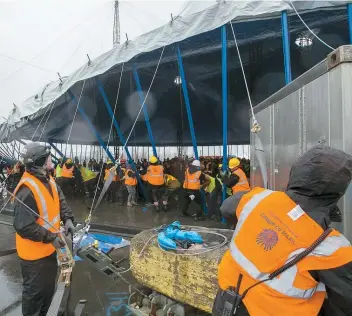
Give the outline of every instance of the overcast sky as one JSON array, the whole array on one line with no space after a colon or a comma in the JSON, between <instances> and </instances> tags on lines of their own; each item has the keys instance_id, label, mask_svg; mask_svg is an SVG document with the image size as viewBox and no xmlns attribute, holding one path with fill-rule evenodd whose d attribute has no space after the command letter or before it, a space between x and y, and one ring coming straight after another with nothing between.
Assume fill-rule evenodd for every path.
<instances>
[{"instance_id":1,"label":"overcast sky","mask_svg":"<svg viewBox=\"0 0 352 316\"><path fill-rule=\"evenodd\" d=\"M87 61L87 53L92 59L112 48L113 34L114 0L0 0L0 85L1 107L0 117L7 117L13 107L13 103L20 105L22 101L32 96L44 87L47 83L58 79L57 71L63 76L68 75ZM123 0L120 3L120 16L121 42L125 41L125 32L132 39L166 23L170 20L171 13L175 16L181 12L186 13L193 4L186 0L173 1L169 0L155 1L139 0L141 1Z\"/></svg>"}]
</instances>

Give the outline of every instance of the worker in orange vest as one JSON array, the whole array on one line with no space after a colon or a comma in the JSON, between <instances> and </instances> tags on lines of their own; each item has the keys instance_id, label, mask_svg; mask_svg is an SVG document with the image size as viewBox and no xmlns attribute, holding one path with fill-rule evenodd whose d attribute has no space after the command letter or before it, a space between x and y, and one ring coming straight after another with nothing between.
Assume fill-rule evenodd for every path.
<instances>
[{"instance_id":1,"label":"worker in orange vest","mask_svg":"<svg viewBox=\"0 0 352 316\"><path fill-rule=\"evenodd\" d=\"M285 192L273 191L257 187L248 192L238 192L224 201L221 210L224 217L231 223L236 225L229 249L224 255L218 268L218 278L220 289L216 297L213 309L213 315L289 316L300 315L352 315L352 248L350 242L337 230L330 228L331 211L336 209L339 200L347 190L352 178L352 156L342 151L325 146L319 145L308 151L292 166L287 188ZM326 296L329 300L324 303Z\"/></svg>"},{"instance_id":2,"label":"worker in orange vest","mask_svg":"<svg viewBox=\"0 0 352 316\"><path fill-rule=\"evenodd\" d=\"M25 166L25 171L14 192L14 218L13 225L16 232L16 247L20 261L23 281L22 304L22 312L23 316L43 315L47 314L56 287L57 263L56 249L63 246L62 239L56 234L60 227L60 221L64 222L66 235L70 233L72 238L74 229L73 222L73 215L60 188L48 173L52 166L49 146L34 142L26 145L22 156ZM50 225L27 209L27 207L45 219Z\"/></svg>"},{"instance_id":3,"label":"worker in orange vest","mask_svg":"<svg viewBox=\"0 0 352 316\"><path fill-rule=\"evenodd\" d=\"M132 169L131 165L128 163L126 163L126 167L124 179L126 188L127 188L128 194L127 206L129 206L129 207L138 205L137 200L136 188L137 184L137 178L136 174Z\"/></svg>"},{"instance_id":4,"label":"worker in orange vest","mask_svg":"<svg viewBox=\"0 0 352 316\"><path fill-rule=\"evenodd\" d=\"M204 174L201 170L200 160L194 160L185 171L185 178L183 186L184 190L184 196L182 205L181 210L182 211L181 216L189 216L188 211L189 204L193 201L199 205L197 212L193 220L203 220L203 212L201 207L202 203L200 190L206 188L211 182L207 175Z\"/></svg>"},{"instance_id":5,"label":"worker in orange vest","mask_svg":"<svg viewBox=\"0 0 352 316\"><path fill-rule=\"evenodd\" d=\"M245 191L249 191L250 189L249 183L247 178L244 172L241 168L239 159L235 158L231 158L229 162L229 174L225 175L225 177L222 173L222 180L223 184L232 190L232 194L239 192Z\"/></svg>"},{"instance_id":6,"label":"worker in orange vest","mask_svg":"<svg viewBox=\"0 0 352 316\"><path fill-rule=\"evenodd\" d=\"M159 200L163 197L165 192L164 175L164 168L161 164L159 160L156 156L151 156L149 160L149 165L146 171L148 186L151 193L152 199L157 212L161 211L160 210ZM163 202L163 207L164 211L167 211L167 198ZM141 172L142 175L145 172Z\"/></svg>"},{"instance_id":7,"label":"worker in orange vest","mask_svg":"<svg viewBox=\"0 0 352 316\"><path fill-rule=\"evenodd\" d=\"M68 196L70 195L70 196L74 195L75 191L75 187L76 181L75 177L76 171L75 166L71 158L68 158L68 159L64 161L61 172L61 178L60 183L59 183L64 193Z\"/></svg>"}]
</instances>

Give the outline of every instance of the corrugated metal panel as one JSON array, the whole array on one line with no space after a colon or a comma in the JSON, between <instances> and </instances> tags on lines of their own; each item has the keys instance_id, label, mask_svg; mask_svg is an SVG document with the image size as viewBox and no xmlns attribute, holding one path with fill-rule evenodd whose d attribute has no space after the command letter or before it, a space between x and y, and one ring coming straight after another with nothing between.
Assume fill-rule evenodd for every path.
<instances>
[{"instance_id":1,"label":"corrugated metal panel","mask_svg":"<svg viewBox=\"0 0 352 316\"><path fill-rule=\"evenodd\" d=\"M275 190L285 191L287 185L290 169L293 163L298 158L300 149L300 131L298 122L300 121L299 117L300 113L299 107L300 97L300 92L298 90L276 103L274 109L274 155L275 159L274 164Z\"/></svg>"},{"instance_id":2,"label":"corrugated metal panel","mask_svg":"<svg viewBox=\"0 0 352 316\"><path fill-rule=\"evenodd\" d=\"M352 124L351 120L352 116L352 91L351 87L352 79L352 64L348 63L340 65L336 70L340 72L341 78L341 103L337 104L337 106L342 105L343 123L343 150L348 153L352 154ZM351 183L343 199L343 231L346 237L350 240L352 240L352 211L351 213L352 205L352 188ZM339 124L338 120L335 124Z\"/></svg>"},{"instance_id":3,"label":"corrugated metal panel","mask_svg":"<svg viewBox=\"0 0 352 316\"><path fill-rule=\"evenodd\" d=\"M272 106L266 108L262 111L256 115L256 120L257 119L261 127L261 132L260 130L259 136L261 140L263 145L266 158L266 163L268 174L268 180L269 188L272 188L272 170L271 166L272 160L271 162L272 142ZM255 155L255 146L253 145L251 148L251 164L252 168L251 177L251 187L259 186L263 186L263 179L259 165L258 161ZM253 133L251 133L251 144L254 144L254 140Z\"/></svg>"}]
</instances>

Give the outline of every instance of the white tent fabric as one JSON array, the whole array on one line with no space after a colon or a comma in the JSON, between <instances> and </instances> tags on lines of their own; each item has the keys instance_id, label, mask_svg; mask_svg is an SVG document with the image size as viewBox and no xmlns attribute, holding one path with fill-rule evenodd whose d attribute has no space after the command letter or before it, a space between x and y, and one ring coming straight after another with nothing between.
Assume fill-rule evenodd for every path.
<instances>
[{"instance_id":1,"label":"white tent fabric","mask_svg":"<svg viewBox=\"0 0 352 316\"><path fill-rule=\"evenodd\" d=\"M21 103L18 109L14 108L7 120L8 125L18 122L23 118L34 114L47 106L63 94L77 82L102 74L114 66L130 60L139 54L152 51L159 48L217 28L232 20L238 21L277 16L284 10L292 11L289 1L233 1L213 0L211 1L187 1L182 3L181 10L178 14L173 14L174 19L171 24L171 19L164 25L134 39L129 36L129 41L116 46L93 60L94 52L90 54L92 61L90 65L85 62L87 50L79 53L79 59L84 65L65 78L62 84L57 80L48 84L40 89L37 93ZM345 4L349 1L292 1L298 11L320 8L327 8ZM89 0L83 0L82 4L90 3L92 12L96 10L97 1ZM105 1L99 0L100 6L111 5L111 1ZM89 36L85 42L90 43L93 39ZM141 23L139 19L135 18L135 23ZM57 71L64 65L61 65L53 71ZM157 23L166 22L159 19ZM143 29L148 30L147 24ZM21 87L17 85L17 89L21 90ZM71 35L67 29L66 34ZM107 47L106 43L102 46Z\"/></svg>"},{"instance_id":2,"label":"white tent fabric","mask_svg":"<svg viewBox=\"0 0 352 316\"><path fill-rule=\"evenodd\" d=\"M93 59L113 48L113 36L114 0L33 0L29 1L21 0L0 0L0 84L1 106L0 122L4 121L12 108L14 102L21 110L23 101L47 84L58 80L57 71L62 76L67 76L88 61L87 54ZM119 0L121 42L126 41L125 32L130 40L169 22L170 14L177 15L187 1L135 0ZM12 120L17 121L21 113L29 113L25 110L16 113Z\"/></svg>"}]
</instances>

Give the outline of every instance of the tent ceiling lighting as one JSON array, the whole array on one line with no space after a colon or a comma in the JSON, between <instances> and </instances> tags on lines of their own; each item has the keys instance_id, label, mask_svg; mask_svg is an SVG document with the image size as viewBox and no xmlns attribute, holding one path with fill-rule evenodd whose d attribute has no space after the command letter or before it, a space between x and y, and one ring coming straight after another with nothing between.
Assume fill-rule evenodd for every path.
<instances>
[{"instance_id":1,"label":"tent ceiling lighting","mask_svg":"<svg viewBox=\"0 0 352 316\"><path fill-rule=\"evenodd\" d=\"M302 48L311 46L313 44L313 40L312 39L308 37L301 36L299 37L295 40L295 43L297 46Z\"/></svg>"},{"instance_id":2,"label":"tent ceiling lighting","mask_svg":"<svg viewBox=\"0 0 352 316\"><path fill-rule=\"evenodd\" d=\"M176 76L174 80L174 84L177 85L181 85L182 81L180 76Z\"/></svg>"}]
</instances>

